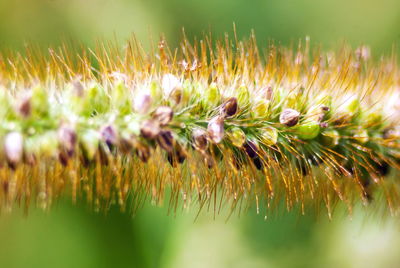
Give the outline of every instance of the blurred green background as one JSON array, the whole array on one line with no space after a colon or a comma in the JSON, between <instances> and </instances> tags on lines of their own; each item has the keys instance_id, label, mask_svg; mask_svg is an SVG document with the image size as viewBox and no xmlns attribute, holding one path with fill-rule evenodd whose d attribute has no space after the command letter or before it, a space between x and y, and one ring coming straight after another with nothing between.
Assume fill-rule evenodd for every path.
<instances>
[{"instance_id":1,"label":"blurred green background","mask_svg":"<svg viewBox=\"0 0 400 268\"><path fill-rule=\"evenodd\" d=\"M212 214L204 213L195 221L196 208L189 212L178 212L175 217L167 215L167 209L146 206L134 217L120 213L116 207L106 216L92 212L83 205L74 206L67 200L56 205L49 214L34 208L27 217L17 209L12 215L4 214L0 216L0 267L400 267L400 232L398 222L366 215L357 210L351 220L345 213L341 213L331 222L323 215L317 219L310 214L300 217L298 212L284 213L284 209L276 216L266 219L252 210L240 217L234 216L226 223L226 216L220 216L214 220ZM6 49L21 50L26 42L35 42L44 47L59 44L61 39L72 39L92 46L97 38L125 40L134 32L147 48L150 44L151 36L156 41L163 32L172 46L178 44L182 27L190 38L209 32L217 39L225 32L232 34L232 23L236 22L239 38L248 36L251 29L255 30L259 44L263 47L271 38L287 46L309 34L313 43L328 49L338 47L345 40L354 46L369 44L375 54L390 53L394 45L400 41L400 0L304 0L300 1L278 0L272 1L250 0L132 0L0 0L0 51Z\"/></svg>"}]
</instances>

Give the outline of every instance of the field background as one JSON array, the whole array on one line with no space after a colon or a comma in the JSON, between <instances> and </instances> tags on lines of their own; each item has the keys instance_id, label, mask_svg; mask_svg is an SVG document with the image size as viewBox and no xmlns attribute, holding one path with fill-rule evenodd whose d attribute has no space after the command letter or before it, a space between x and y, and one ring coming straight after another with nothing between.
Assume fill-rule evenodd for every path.
<instances>
[{"instance_id":1,"label":"field background","mask_svg":"<svg viewBox=\"0 0 400 268\"><path fill-rule=\"evenodd\" d=\"M117 208L111 210L107 216L91 212L85 205L73 206L69 200L62 200L48 213L33 208L27 217L20 209L10 215L4 214L0 216L0 267L202 267L400 267L400 231L398 222L368 215L359 210L351 217L341 210L331 223L323 213L317 220L312 212L301 218L298 212L285 213L284 209L265 220L263 215L256 215L255 208L242 216L234 215L226 223L226 211L214 220L212 213L203 213L195 222L196 208L189 212L181 211L169 216L166 208L144 207L133 219L129 214L120 214ZM59 44L63 40L72 40L92 46L98 38L115 39L123 43L133 32L146 48L163 33L171 46L176 46L182 35L182 26L189 38L201 37L205 33L211 32L215 39L222 38L225 31L232 35L232 23L236 23L238 37L246 38L254 28L260 46L265 46L270 39L289 46L308 35L315 46L321 45L324 50L337 49L345 40L354 47L364 44L370 45L376 58L383 54L390 54L393 49L399 52L400 30L400 0L304 0L300 1L280 0L271 1L253 0L86 0L0 0L0 50L22 50L27 42L32 42L44 48Z\"/></svg>"}]
</instances>

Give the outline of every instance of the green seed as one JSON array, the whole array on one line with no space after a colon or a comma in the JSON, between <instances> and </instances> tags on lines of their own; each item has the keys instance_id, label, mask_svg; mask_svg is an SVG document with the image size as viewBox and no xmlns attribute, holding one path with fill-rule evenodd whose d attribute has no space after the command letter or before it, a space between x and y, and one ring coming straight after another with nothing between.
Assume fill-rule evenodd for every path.
<instances>
[{"instance_id":1,"label":"green seed","mask_svg":"<svg viewBox=\"0 0 400 268\"><path fill-rule=\"evenodd\" d=\"M320 126L318 122L312 121L307 121L305 122L304 122L296 128L296 133L299 138L303 140L310 140L315 138L319 135L320 131Z\"/></svg>"},{"instance_id":2,"label":"green seed","mask_svg":"<svg viewBox=\"0 0 400 268\"><path fill-rule=\"evenodd\" d=\"M235 127L233 128L232 128L229 135L229 139L232 143L234 146L238 147L242 147L246 140L246 136L242 129L238 128L239 127Z\"/></svg>"},{"instance_id":3,"label":"green seed","mask_svg":"<svg viewBox=\"0 0 400 268\"><path fill-rule=\"evenodd\" d=\"M271 146L276 144L278 140L278 132L275 128L271 127L266 127L261 130L261 141L264 145Z\"/></svg>"}]
</instances>

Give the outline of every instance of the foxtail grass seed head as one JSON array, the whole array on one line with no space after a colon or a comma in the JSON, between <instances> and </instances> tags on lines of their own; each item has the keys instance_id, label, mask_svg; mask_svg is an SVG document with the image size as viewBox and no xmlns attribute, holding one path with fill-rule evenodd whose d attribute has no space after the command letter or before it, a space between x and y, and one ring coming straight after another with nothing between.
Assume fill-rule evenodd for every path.
<instances>
[{"instance_id":1,"label":"foxtail grass seed head","mask_svg":"<svg viewBox=\"0 0 400 268\"><path fill-rule=\"evenodd\" d=\"M213 207L217 213L223 204L238 210L245 207L259 211L264 207L267 215L280 204L285 204L287 211L298 206L304 214L309 209L326 210L329 217L340 201L351 211L358 201L371 211L375 208L396 215L400 214L400 184L398 180L400 161L400 76L396 54L375 62L368 47L363 46L353 51L346 46L338 52L309 51L309 45L299 44L298 49L284 49L273 45L266 49L259 49L254 38L227 46L218 41L215 46L208 38L193 44L185 39L177 50L170 50L165 40L161 40L156 51L146 53L135 39L118 51L117 46L104 46L76 53L66 45L59 49L52 49L52 54L34 53L31 47L26 54L0 54L0 184L14 187L0 187L0 210L15 205L45 203L47 209L59 196L70 195L74 201L84 197L95 210L106 210L116 203L123 209L131 206L134 211L148 199L157 204L170 203L176 211L181 199L186 206L197 203L201 207ZM222 199L215 203L219 192ZM170 200L164 202L167 191ZM366 206L374 201L377 206Z\"/></svg>"}]
</instances>

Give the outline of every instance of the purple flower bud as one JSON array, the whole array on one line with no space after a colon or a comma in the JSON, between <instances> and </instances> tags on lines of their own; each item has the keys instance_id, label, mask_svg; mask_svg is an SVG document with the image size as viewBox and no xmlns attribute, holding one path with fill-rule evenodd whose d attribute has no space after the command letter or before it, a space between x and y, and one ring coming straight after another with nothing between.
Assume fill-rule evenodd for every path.
<instances>
[{"instance_id":1,"label":"purple flower bud","mask_svg":"<svg viewBox=\"0 0 400 268\"><path fill-rule=\"evenodd\" d=\"M58 139L61 149L67 153L67 157L72 157L74 154L77 141L77 138L76 133L74 129L68 126L61 126L58 130Z\"/></svg>"},{"instance_id":2,"label":"purple flower bud","mask_svg":"<svg viewBox=\"0 0 400 268\"><path fill-rule=\"evenodd\" d=\"M166 106L160 106L154 111L153 118L158 121L161 126L164 126L168 124L172 119L174 114L172 109L170 107Z\"/></svg>"},{"instance_id":3,"label":"purple flower bud","mask_svg":"<svg viewBox=\"0 0 400 268\"><path fill-rule=\"evenodd\" d=\"M231 117L235 115L237 113L238 107L237 99L234 97L232 97L227 100L226 100L224 104L222 104L221 111L221 115L225 117Z\"/></svg>"},{"instance_id":4,"label":"purple flower bud","mask_svg":"<svg viewBox=\"0 0 400 268\"><path fill-rule=\"evenodd\" d=\"M30 96L28 97L23 98L21 102L18 107L18 111L22 116L22 117L26 118L30 116L31 114L32 107L31 102L31 98Z\"/></svg>"},{"instance_id":5,"label":"purple flower bud","mask_svg":"<svg viewBox=\"0 0 400 268\"><path fill-rule=\"evenodd\" d=\"M223 117L217 116L210 120L210 121L207 128L208 133L212 141L216 143L220 143L222 140L224 136L224 121Z\"/></svg>"},{"instance_id":6,"label":"purple flower bud","mask_svg":"<svg viewBox=\"0 0 400 268\"><path fill-rule=\"evenodd\" d=\"M172 132L167 130L161 130L159 134L156 139L161 148L168 152L172 152L174 147L174 139L172 135Z\"/></svg>"},{"instance_id":7,"label":"purple flower bud","mask_svg":"<svg viewBox=\"0 0 400 268\"><path fill-rule=\"evenodd\" d=\"M279 118L280 123L285 125L289 127L295 126L298 122L299 120L300 114L298 111L291 109L286 109L282 111Z\"/></svg>"},{"instance_id":8,"label":"purple flower bud","mask_svg":"<svg viewBox=\"0 0 400 268\"><path fill-rule=\"evenodd\" d=\"M201 151L205 151L207 149L208 145L207 133L205 130L201 129L195 129L192 133L193 144L196 149Z\"/></svg>"},{"instance_id":9,"label":"purple flower bud","mask_svg":"<svg viewBox=\"0 0 400 268\"><path fill-rule=\"evenodd\" d=\"M7 159L8 162L11 168L15 168L18 163L22 160L23 154L23 137L21 133L17 132L12 132L8 134L7 134L5 138L4 144L4 148Z\"/></svg>"},{"instance_id":10,"label":"purple flower bud","mask_svg":"<svg viewBox=\"0 0 400 268\"><path fill-rule=\"evenodd\" d=\"M147 139L149 139L151 140L156 138L160 132L159 122L155 120L146 120L142 122L140 131L142 136Z\"/></svg>"},{"instance_id":11,"label":"purple flower bud","mask_svg":"<svg viewBox=\"0 0 400 268\"><path fill-rule=\"evenodd\" d=\"M103 140L107 145L110 149L115 145L117 144L118 140L118 136L116 131L114 127L110 125L103 127L100 132L101 136Z\"/></svg>"},{"instance_id":12,"label":"purple flower bud","mask_svg":"<svg viewBox=\"0 0 400 268\"><path fill-rule=\"evenodd\" d=\"M146 114L149 110L151 108L152 100L151 95L146 93L143 93L139 94L135 97L133 105L135 111L141 114Z\"/></svg>"}]
</instances>

